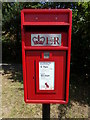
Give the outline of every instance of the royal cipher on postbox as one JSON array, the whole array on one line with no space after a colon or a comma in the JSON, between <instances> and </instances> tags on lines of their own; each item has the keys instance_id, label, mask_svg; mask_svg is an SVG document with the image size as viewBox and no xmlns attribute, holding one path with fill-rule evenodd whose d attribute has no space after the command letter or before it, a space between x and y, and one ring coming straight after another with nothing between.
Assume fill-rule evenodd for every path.
<instances>
[{"instance_id":1,"label":"royal cipher on postbox","mask_svg":"<svg viewBox=\"0 0 90 120\"><path fill-rule=\"evenodd\" d=\"M57 103L64 104L68 103L69 95L69 83L70 65L70 61L71 41L71 37L72 17L72 11L69 9L23 9L21 12L21 23L22 43L22 51L23 71L24 91L24 98L25 102L30 103Z\"/></svg>"}]
</instances>

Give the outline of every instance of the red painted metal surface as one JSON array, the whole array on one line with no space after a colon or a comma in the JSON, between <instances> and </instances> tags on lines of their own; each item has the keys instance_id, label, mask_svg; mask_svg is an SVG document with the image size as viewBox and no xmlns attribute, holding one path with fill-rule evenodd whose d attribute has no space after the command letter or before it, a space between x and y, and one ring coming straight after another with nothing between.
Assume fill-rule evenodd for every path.
<instances>
[{"instance_id":1,"label":"red painted metal surface","mask_svg":"<svg viewBox=\"0 0 90 120\"><path fill-rule=\"evenodd\" d=\"M69 9L25 9L21 11L21 24L22 44L22 55L23 71L24 91L24 98L25 102L30 103L55 103L64 104L68 103L69 95L69 83L70 65L70 61L71 41L71 37L72 17L72 11ZM39 61L54 61L55 63L55 89L53 90L39 90ZM44 33L51 34L58 34L60 33L62 35L61 40L61 46L41 46L43 47L37 46L31 46L31 34L34 34L32 33L37 34L46 34ZM50 57L49 59L45 59L43 53L48 51L50 53Z\"/></svg>"}]
</instances>

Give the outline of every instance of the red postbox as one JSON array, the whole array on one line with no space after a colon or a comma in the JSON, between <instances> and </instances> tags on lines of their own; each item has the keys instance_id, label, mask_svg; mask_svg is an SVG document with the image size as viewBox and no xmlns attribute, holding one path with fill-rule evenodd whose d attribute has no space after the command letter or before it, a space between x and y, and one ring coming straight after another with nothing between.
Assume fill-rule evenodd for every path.
<instances>
[{"instance_id":1,"label":"red postbox","mask_svg":"<svg viewBox=\"0 0 90 120\"><path fill-rule=\"evenodd\" d=\"M30 103L56 103L65 104L68 102L69 90L69 80L70 64L70 60L71 40L71 36L72 16L72 11L69 9L23 9L21 12L21 22L22 42L22 52L23 70L24 90L24 98L25 102Z\"/></svg>"}]
</instances>

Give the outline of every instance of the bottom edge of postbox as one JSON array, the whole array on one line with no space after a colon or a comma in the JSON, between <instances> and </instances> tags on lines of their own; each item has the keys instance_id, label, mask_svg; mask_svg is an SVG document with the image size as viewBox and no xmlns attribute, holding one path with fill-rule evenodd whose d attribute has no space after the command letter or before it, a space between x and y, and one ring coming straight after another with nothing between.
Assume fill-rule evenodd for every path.
<instances>
[{"instance_id":1,"label":"bottom edge of postbox","mask_svg":"<svg viewBox=\"0 0 90 120\"><path fill-rule=\"evenodd\" d=\"M48 104L46 103L51 104L49 103L56 104L67 104L68 102L69 101L59 100L28 100L28 99L24 101L27 103L35 103L40 104L38 103L42 104L45 103Z\"/></svg>"}]
</instances>

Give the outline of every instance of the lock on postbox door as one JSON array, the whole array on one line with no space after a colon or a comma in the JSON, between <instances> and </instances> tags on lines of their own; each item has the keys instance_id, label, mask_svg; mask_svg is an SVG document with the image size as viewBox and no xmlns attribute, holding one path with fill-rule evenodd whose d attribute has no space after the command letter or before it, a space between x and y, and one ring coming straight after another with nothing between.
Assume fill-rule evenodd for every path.
<instances>
[{"instance_id":1,"label":"lock on postbox door","mask_svg":"<svg viewBox=\"0 0 90 120\"><path fill-rule=\"evenodd\" d=\"M58 10L52 9L51 10L45 9L34 9L23 9L21 12L21 22L22 42L22 52L23 70L24 90L24 98L25 102L30 103L57 103L64 104L68 102L69 90L69 80L70 64L70 60L71 40L71 35L72 17L72 13L70 9L62 9Z\"/></svg>"}]
</instances>

